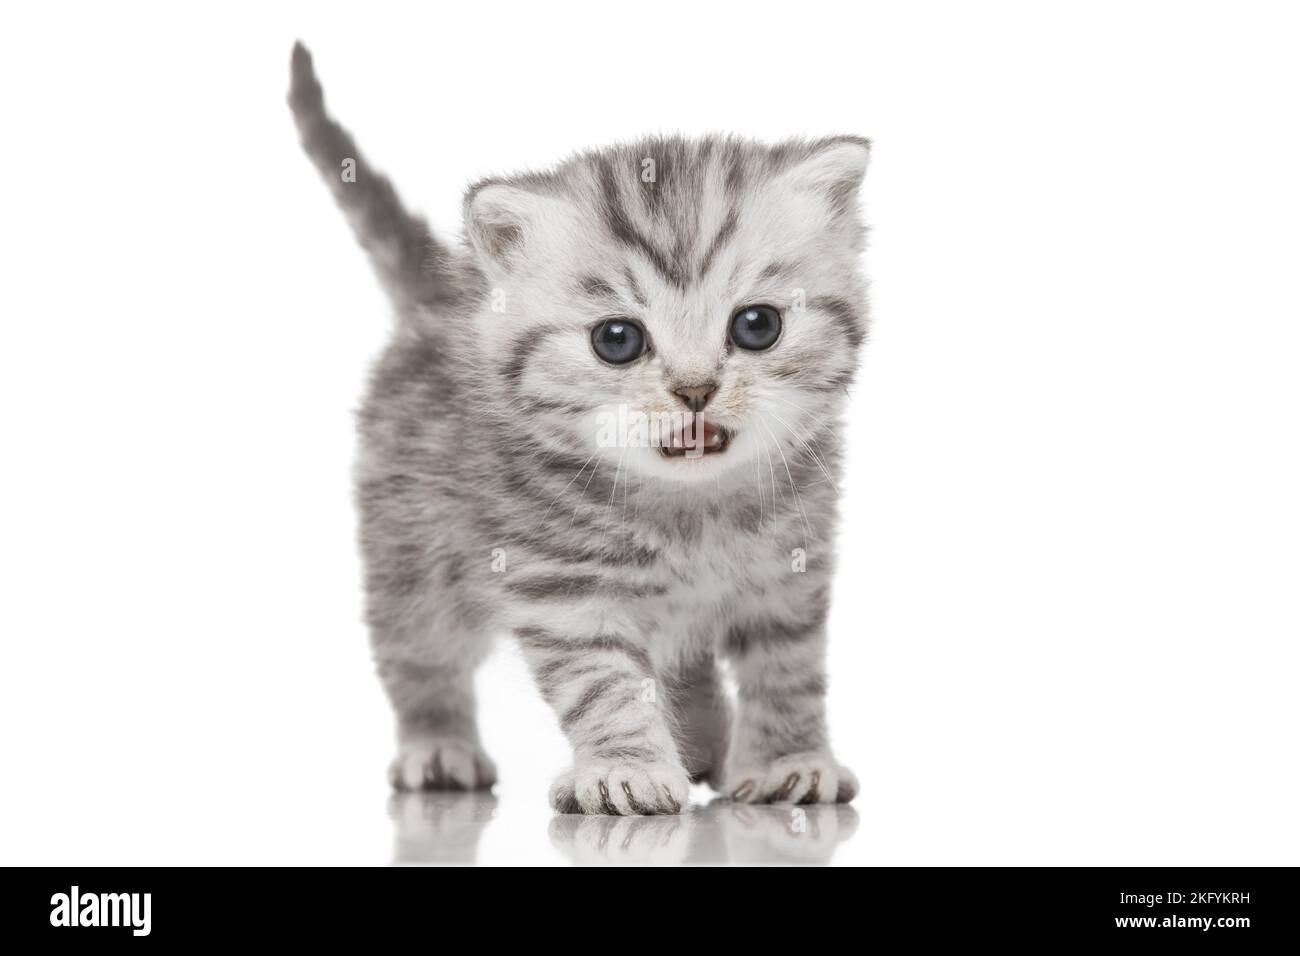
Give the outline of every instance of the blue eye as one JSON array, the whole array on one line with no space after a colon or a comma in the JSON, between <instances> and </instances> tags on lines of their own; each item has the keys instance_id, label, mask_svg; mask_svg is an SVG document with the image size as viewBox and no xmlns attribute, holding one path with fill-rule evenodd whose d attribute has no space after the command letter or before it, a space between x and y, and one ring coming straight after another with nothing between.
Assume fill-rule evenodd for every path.
<instances>
[{"instance_id":1,"label":"blue eye","mask_svg":"<svg viewBox=\"0 0 1300 956\"><path fill-rule=\"evenodd\" d=\"M766 349L772 346L780 336L782 325L780 313L774 308L765 305L746 306L733 316L730 331L731 341L740 348L757 351Z\"/></svg>"},{"instance_id":2,"label":"blue eye","mask_svg":"<svg viewBox=\"0 0 1300 956\"><path fill-rule=\"evenodd\" d=\"M625 364L638 358L646 351L646 338L643 330L638 324L626 319L609 319L594 328L592 334L592 345L597 355L606 362L617 365Z\"/></svg>"}]
</instances>

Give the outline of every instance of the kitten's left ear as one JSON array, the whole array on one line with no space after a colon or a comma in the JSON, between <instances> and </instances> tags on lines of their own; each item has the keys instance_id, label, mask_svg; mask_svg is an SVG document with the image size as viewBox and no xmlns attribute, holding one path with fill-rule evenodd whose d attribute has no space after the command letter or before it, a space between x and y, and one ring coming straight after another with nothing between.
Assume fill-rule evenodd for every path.
<instances>
[{"instance_id":1,"label":"kitten's left ear","mask_svg":"<svg viewBox=\"0 0 1300 956\"><path fill-rule=\"evenodd\" d=\"M816 141L809 146L807 154L792 165L785 174L786 181L797 188L817 193L826 198L837 213L851 212L855 207L858 191L865 174L871 146L867 139L853 136L836 136Z\"/></svg>"}]
</instances>

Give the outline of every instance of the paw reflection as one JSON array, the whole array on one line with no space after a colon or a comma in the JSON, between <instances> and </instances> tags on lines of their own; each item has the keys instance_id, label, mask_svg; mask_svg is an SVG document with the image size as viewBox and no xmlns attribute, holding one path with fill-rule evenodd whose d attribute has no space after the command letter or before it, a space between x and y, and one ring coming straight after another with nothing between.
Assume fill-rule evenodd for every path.
<instances>
[{"instance_id":1,"label":"paw reflection","mask_svg":"<svg viewBox=\"0 0 1300 956\"><path fill-rule=\"evenodd\" d=\"M795 806L785 805L747 805L718 800L708 809L716 809L722 818L722 835L727 844L728 862L757 864L776 863L821 865L831 861L836 847L855 833L858 826L858 813L848 804Z\"/></svg>"},{"instance_id":2,"label":"paw reflection","mask_svg":"<svg viewBox=\"0 0 1300 956\"><path fill-rule=\"evenodd\" d=\"M553 844L579 865L615 864L620 865L673 865L685 862L691 847L691 833L694 827L693 814L665 816L619 816L568 814L557 814L550 823L550 835Z\"/></svg>"},{"instance_id":3,"label":"paw reflection","mask_svg":"<svg viewBox=\"0 0 1300 956\"><path fill-rule=\"evenodd\" d=\"M535 815L537 824L546 819L550 844L576 865L821 865L831 862L836 850L858 829L858 814L849 805L746 805L719 798L706 806L694 805L680 815L637 816ZM481 837L488 826L504 825L513 842L515 820L494 823L498 816L498 797L488 792L425 791L394 793L387 804L393 827L393 862L397 864L476 864ZM497 835L489 853L507 854L499 863L512 863L514 855ZM546 836L531 829L520 841L545 845Z\"/></svg>"},{"instance_id":4,"label":"paw reflection","mask_svg":"<svg viewBox=\"0 0 1300 956\"><path fill-rule=\"evenodd\" d=\"M695 807L680 816L611 816L557 815L551 820L551 842L577 864L664 865L687 864L787 864L820 865L830 862L837 846L855 832L859 823L856 811L848 805L744 805L718 799L707 806Z\"/></svg>"},{"instance_id":5,"label":"paw reflection","mask_svg":"<svg viewBox=\"0 0 1300 956\"><path fill-rule=\"evenodd\" d=\"M497 798L489 792L467 792L430 791L394 793L389 800L389 814L394 826L393 863L475 863L478 845L482 832L491 820L497 805Z\"/></svg>"}]
</instances>

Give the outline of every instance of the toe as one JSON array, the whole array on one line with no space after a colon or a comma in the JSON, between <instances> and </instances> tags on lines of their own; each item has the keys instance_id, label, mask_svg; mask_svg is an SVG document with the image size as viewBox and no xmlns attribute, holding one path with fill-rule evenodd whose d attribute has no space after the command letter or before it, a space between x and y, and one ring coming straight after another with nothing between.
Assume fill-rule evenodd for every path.
<instances>
[{"instance_id":1,"label":"toe","mask_svg":"<svg viewBox=\"0 0 1300 956\"><path fill-rule=\"evenodd\" d=\"M855 775L848 768L840 767L839 772L838 787L834 798L836 803L847 803L853 800L859 792L859 783Z\"/></svg>"},{"instance_id":2,"label":"toe","mask_svg":"<svg viewBox=\"0 0 1300 956\"><path fill-rule=\"evenodd\" d=\"M825 804L845 799L845 772L830 756L817 752L791 754L774 760L767 767L758 772L750 771L734 775L729 790L732 800L738 803ZM849 785L856 793L856 782L848 774Z\"/></svg>"},{"instance_id":3,"label":"toe","mask_svg":"<svg viewBox=\"0 0 1300 956\"><path fill-rule=\"evenodd\" d=\"M550 789L549 796L550 805L558 814L578 814L583 812L576 794L576 785L574 772L570 770L557 776Z\"/></svg>"},{"instance_id":4,"label":"toe","mask_svg":"<svg viewBox=\"0 0 1300 956\"><path fill-rule=\"evenodd\" d=\"M831 775L826 768L815 768L810 771L808 784L796 802L802 804L814 804L831 802L838 787L838 782L835 776Z\"/></svg>"},{"instance_id":5,"label":"toe","mask_svg":"<svg viewBox=\"0 0 1300 956\"><path fill-rule=\"evenodd\" d=\"M738 803L748 803L757 802L761 794L756 777L742 775L731 789L731 799Z\"/></svg>"},{"instance_id":6,"label":"toe","mask_svg":"<svg viewBox=\"0 0 1300 956\"><path fill-rule=\"evenodd\" d=\"M432 765L436 768L432 786L451 789L475 789L477 785L477 772L473 753L461 748L449 746L440 749Z\"/></svg>"},{"instance_id":7,"label":"toe","mask_svg":"<svg viewBox=\"0 0 1300 956\"><path fill-rule=\"evenodd\" d=\"M490 759L471 742L450 738L428 738L405 742L389 768L389 779L392 786L398 791L451 789L456 790L489 789L496 781L495 767Z\"/></svg>"},{"instance_id":8,"label":"toe","mask_svg":"<svg viewBox=\"0 0 1300 956\"><path fill-rule=\"evenodd\" d=\"M617 806L611 801L610 792L605 780L605 768L583 768L577 772L575 780L575 797L583 813L588 814L618 814Z\"/></svg>"},{"instance_id":9,"label":"toe","mask_svg":"<svg viewBox=\"0 0 1300 956\"><path fill-rule=\"evenodd\" d=\"M583 813L627 816L681 813L689 798L689 781L684 770L666 766L615 765L579 768L575 776L574 793L571 802L563 785L559 783L552 789L552 805L558 809L575 801Z\"/></svg>"},{"instance_id":10,"label":"toe","mask_svg":"<svg viewBox=\"0 0 1300 956\"><path fill-rule=\"evenodd\" d=\"M640 787L634 792L633 787L635 774L626 768L612 769L607 775L603 783L609 802L619 815L639 815L647 812L638 799Z\"/></svg>"},{"instance_id":11,"label":"toe","mask_svg":"<svg viewBox=\"0 0 1300 956\"><path fill-rule=\"evenodd\" d=\"M498 781L496 766L492 760L485 754L480 752L475 755L475 765L477 784L478 788L488 789L494 786Z\"/></svg>"},{"instance_id":12,"label":"toe","mask_svg":"<svg viewBox=\"0 0 1300 956\"><path fill-rule=\"evenodd\" d=\"M394 789L402 791L420 790L424 785L425 775L424 761L416 754L407 753L399 755L390 765L389 774L390 782Z\"/></svg>"},{"instance_id":13,"label":"toe","mask_svg":"<svg viewBox=\"0 0 1300 956\"><path fill-rule=\"evenodd\" d=\"M783 803L788 802L797 802L807 790L810 780L810 775L806 768L796 767L789 764L777 763L768 774L763 787L763 798L765 802Z\"/></svg>"}]
</instances>

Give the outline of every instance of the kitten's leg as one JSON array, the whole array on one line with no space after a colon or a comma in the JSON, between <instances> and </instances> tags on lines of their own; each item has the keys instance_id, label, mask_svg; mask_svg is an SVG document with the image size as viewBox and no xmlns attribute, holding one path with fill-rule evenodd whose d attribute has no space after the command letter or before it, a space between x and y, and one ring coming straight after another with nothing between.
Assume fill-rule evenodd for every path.
<instances>
[{"instance_id":1,"label":"kitten's leg","mask_svg":"<svg viewBox=\"0 0 1300 956\"><path fill-rule=\"evenodd\" d=\"M561 728L575 750L575 769L561 776L551 788L551 804L560 812L631 815L680 812L689 800L689 781L670 729L667 694L657 681L649 656L633 639L619 636L566 637L538 628L522 628L516 633L543 695L559 716Z\"/></svg>"},{"instance_id":2,"label":"kitten's leg","mask_svg":"<svg viewBox=\"0 0 1300 956\"><path fill-rule=\"evenodd\" d=\"M481 747L476 721L473 674L490 649L490 624L456 585L467 563L459 552L442 544L448 533L445 510L430 511L429 502L437 502L437 486L425 478L408 474L390 459L394 450L377 443L377 448L363 450L358 491L362 548L366 564L366 612L376 669L396 715L398 752L389 769L389 781L398 790L490 788L496 781L496 769Z\"/></svg>"},{"instance_id":3,"label":"kitten's leg","mask_svg":"<svg viewBox=\"0 0 1300 956\"><path fill-rule=\"evenodd\" d=\"M729 740L732 708L724 690L715 657L710 654L685 664L672 675L670 686L674 716L674 731L685 766L693 782L708 782L715 790L723 787L723 774Z\"/></svg>"},{"instance_id":4,"label":"kitten's leg","mask_svg":"<svg viewBox=\"0 0 1300 956\"><path fill-rule=\"evenodd\" d=\"M825 646L824 615L800 625L773 619L732 628L723 646L733 664L738 688L738 709L728 761L727 790L738 802L834 803L850 801L859 789L855 776L831 756L826 728L824 658Z\"/></svg>"},{"instance_id":5,"label":"kitten's leg","mask_svg":"<svg viewBox=\"0 0 1300 956\"><path fill-rule=\"evenodd\" d=\"M377 653L377 668L397 717L398 752L389 769L389 780L397 790L462 789L489 789L497 781L496 766L482 749L477 728L473 683L473 669L459 664L431 664Z\"/></svg>"}]
</instances>

